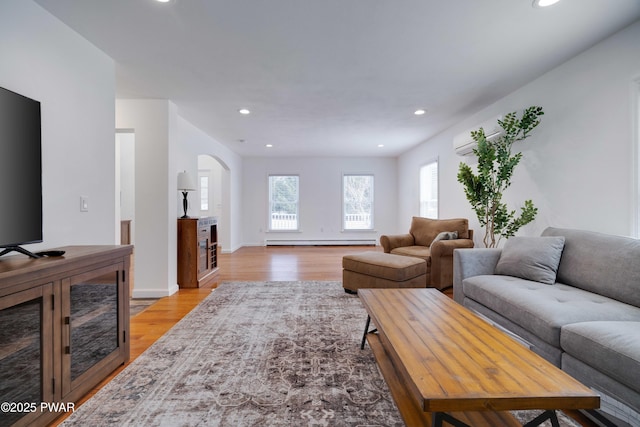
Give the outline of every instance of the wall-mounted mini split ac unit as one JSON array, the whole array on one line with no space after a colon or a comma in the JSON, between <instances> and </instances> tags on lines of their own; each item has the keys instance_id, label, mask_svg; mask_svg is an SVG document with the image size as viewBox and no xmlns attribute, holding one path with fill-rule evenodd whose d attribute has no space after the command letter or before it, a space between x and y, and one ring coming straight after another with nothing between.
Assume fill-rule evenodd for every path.
<instances>
[{"instance_id":1,"label":"wall-mounted mini split ac unit","mask_svg":"<svg viewBox=\"0 0 640 427\"><path fill-rule=\"evenodd\" d=\"M503 135L504 132L498 123L498 120L502 120L504 116L497 116L490 120L488 120L477 126L455 136L453 140L453 146L457 155L463 156L472 155L473 151L477 144L471 135L471 131L475 131L483 127L487 140L492 141Z\"/></svg>"}]
</instances>

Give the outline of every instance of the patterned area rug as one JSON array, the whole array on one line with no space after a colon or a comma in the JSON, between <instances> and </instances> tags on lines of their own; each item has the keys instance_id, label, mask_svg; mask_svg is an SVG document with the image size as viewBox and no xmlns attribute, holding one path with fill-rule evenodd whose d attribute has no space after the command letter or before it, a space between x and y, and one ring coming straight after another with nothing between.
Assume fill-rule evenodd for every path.
<instances>
[{"instance_id":1,"label":"patterned area rug","mask_svg":"<svg viewBox=\"0 0 640 427\"><path fill-rule=\"evenodd\" d=\"M346 295L338 282L269 282L265 283L224 283L173 328L64 422L65 426L109 425L130 426L191 426L200 425L223 426L403 426L402 421L369 350L361 351L359 345L366 314L357 297Z\"/></svg>"},{"instance_id":2,"label":"patterned area rug","mask_svg":"<svg viewBox=\"0 0 640 427\"><path fill-rule=\"evenodd\" d=\"M339 282L229 282L221 285L196 308L64 422L63 426L111 425L128 426L404 426L369 348L360 351L359 346L366 313L356 296L347 295ZM560 426L576 426L561 415ZM534 418L528 410L525 419Z\"/></svg>"}]
</instances>

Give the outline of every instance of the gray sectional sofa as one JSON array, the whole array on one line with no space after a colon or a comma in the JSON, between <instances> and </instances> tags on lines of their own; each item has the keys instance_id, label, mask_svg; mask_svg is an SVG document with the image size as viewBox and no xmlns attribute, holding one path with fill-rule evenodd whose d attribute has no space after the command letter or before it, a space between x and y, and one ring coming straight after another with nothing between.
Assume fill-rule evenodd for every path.
<instances>
[{"instance_id":1,"label":"gray sectional sofa","mask_svg":"<svg viewBox=\"0 0 640 427\"><path fill-rule=\"evenodd\" d=\"M457 249L454 253L454 300L481 314L520 337L536 352L602 395L602 409L633 426L640 426L640 240L573 229L548 228L538 237L514 237L508 240L502 249Z\"/></svg>"}]
</instances>

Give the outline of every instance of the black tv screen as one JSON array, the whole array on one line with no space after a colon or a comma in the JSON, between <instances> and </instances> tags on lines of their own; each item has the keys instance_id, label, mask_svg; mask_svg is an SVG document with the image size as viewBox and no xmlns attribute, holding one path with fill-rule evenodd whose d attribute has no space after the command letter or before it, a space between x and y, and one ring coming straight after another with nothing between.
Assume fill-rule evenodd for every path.
<instances>
[{"instance_id":1,"label":"black tv screen","mask_svg":"<svg viewBox=\"0 0 640 427\"><path fill-rule=\"evenodd\" d=\"M41 141L41 110L39 102L6 89L0 87L0 247L13 247L24 244L42 242L43 237L42 226L42 164Z\"/></svg>"}]
</instances>

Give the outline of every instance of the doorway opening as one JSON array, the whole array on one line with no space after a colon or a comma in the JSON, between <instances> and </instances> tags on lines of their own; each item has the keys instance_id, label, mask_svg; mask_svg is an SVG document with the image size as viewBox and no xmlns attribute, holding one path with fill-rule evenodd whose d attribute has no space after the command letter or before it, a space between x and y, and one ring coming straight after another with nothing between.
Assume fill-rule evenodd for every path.
<instances>
[{"instance_id":1,"label":"doorway opening","mask_svg":"<svg viewBox=\"0 0 640 427\"><path fill-rule=\"evenodd\" d=\"M115 240L120 244L135 244L135 133L131 130L116 130L116 218L120 225L115 229L121 231Z\"/></svg>"},{"instance_id":2,"label":"doorway opening","mask_svg":"<svg viewBox=\"0 0 640 427\"><path fill-rule=\"evenodd\" d=\"M197 201L196 206L199 217L215 217L218 225L218 246L219 250L224 251L230 249L230 234L231 226L230 222L229 177L229 169L225 163L216 157L206 154L198 155Z\"/></svg>"}]
</instances>

